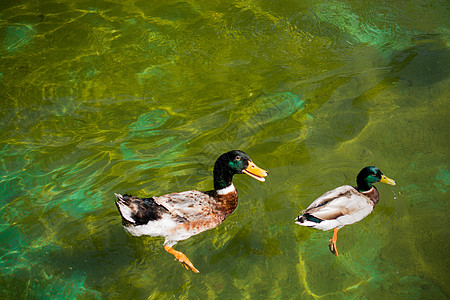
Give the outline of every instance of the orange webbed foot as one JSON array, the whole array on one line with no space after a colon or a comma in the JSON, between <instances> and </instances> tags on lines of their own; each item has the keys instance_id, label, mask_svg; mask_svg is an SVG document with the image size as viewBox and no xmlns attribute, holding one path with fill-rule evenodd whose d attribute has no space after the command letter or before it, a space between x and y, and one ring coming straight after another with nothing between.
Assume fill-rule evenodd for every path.
<instances>
[{"instance_id":1,"label":"orange webbed foot","mask_svg":"<svg viewBox=\"0 0 450 300\"><path fill-rule=\"evenodd\" d=\"M333 235L332 239L329 240L329 248L332 253L337 256L338 256L338 253L336 245L337 237L337 233L339 229L335 228L333 231Z\"/></svg>"},{"instance_id":2,"label":"orange webbed foot","mask_svg":"<svg viewBox=\"0 0 450 300\"><path fill-rule=\"evenodd\" d=\"M164 245L164 249L168 252L174 255L175 259L182 263L182 264L187 270L191 270L196 273L200 273L199 272L190 261L182 252L174 250L172 247L167 247L169 246Z\"/></svg>"},{"instance_id":3,"label":"orange webbed foot","mask_svg":"<svg viewBox=\"0 0 450 300\"><path fill-rule=\"evenodd\" d=\"M337 256L338 256L338 252L337 250L335 241L332 239L330 239L329 242L329 248L332 253Z\"/></svg>"},{"instance_id":4,"label":"orange webbed foot","mask_svg":"<svg viewBox=\"0 0 450 300\"><path fill-rule=\"evenodd\" d=\"M191 270L196 273L200 273L199 272L190 261L183 253L179 252L179 255L175 255L175 260L177 260L182 263L182 264L187 270Z\"/></svg>"}]
</instances>

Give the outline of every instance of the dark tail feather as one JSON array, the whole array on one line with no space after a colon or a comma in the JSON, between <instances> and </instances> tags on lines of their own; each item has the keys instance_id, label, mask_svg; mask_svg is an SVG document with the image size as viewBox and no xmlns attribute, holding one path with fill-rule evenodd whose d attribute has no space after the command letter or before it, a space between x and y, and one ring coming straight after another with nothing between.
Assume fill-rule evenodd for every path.
<instances>
[{"instance_id":1,"label":"dark tail feather","mask_svg":"<svg viewBox=\"0 0 450 300\"><path fill-rule=\"evenodd\" d=\"M323 220L316 217L308 213L304 213L304 214L298 216L296 220L296 223L304 223L305 221L309 221L313 222L318 223L322 222Z\"/></svg>"},{"instance_id":2,"label":"dark tail feather","mask_svg":"<svg viewBox=\"0 0 450 300\"><path fill-rule=\"evenodd\" d=\"M117 198L116 204L121 215L124 220L133 225L143 225L148 223L148 222L160 219L164 213L169 212L166 208L156 203L153 198L145 198L141 199L135 196L115 194Z\"/></svg>"}]
</instances>

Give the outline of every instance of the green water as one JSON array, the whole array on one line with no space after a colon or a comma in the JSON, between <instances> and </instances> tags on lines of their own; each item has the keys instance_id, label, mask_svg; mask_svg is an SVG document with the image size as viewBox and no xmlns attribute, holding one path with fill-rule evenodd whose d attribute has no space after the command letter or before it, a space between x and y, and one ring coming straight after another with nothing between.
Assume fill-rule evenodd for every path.
<instances>
[{"instance_id":1,"label":"green water","mask_svg":"<svg viewBox=\"0 0 450 300\"><path fill-rule=\"evenodd\" d=\"M449 195L450 27L448 1L273 1L2 1L0 13L0 299L447 299L450 295ZM212 189L212 167L217 156L231 149L245 150L258 166L270 171L265 184L241 174L234 181L240 195L238 208L221 226L178 243L175 248L185 253L201 273L187 271L162 248L163 238L131 237L122 229L113 192L150 196L192 189ZM332 256L327 247L331 233L294 225L294 217L321 193L343 184L354 184L357 172L366 165L375 165L398 183L395 187L377 184L382 200L365 220L340 230L338 241L339 257Z\"/></svg>"}]
</instances>

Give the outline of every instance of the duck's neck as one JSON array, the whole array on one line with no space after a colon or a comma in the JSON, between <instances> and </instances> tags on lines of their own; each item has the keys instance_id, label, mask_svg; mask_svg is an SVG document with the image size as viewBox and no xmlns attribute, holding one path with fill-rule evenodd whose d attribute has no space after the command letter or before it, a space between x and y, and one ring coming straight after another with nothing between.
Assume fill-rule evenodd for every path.
<instances>
[{"instance_id":1,"label":"duck's neck","mask_svg":"<svg viewBox=\"0 0 450 300\"><path fill-rule=\"evenodd\" d=\"M217 195L226 195L231 193L236 192L236 190L233 184L231 183L232 184L222 189L215 190Z\"/></svg>"},{"instance_id":2,"label":"duck's neck","mask_svg":"<svg viewBox=\"0 0 450 300\"><path fill-rule=\"evenodd\" d=\"M366 176L365 177L362 175L358 175L357 180L357 185L356 189L367 197L373 202L373 207L377 204L379 199L379 195L377 189L372 185L374 182L369 181L373 178Z\"/></svg>"},{"instance_id":3,"label":"duck's neck","mask_svg":"<svg viewBox=\"0 0 450 300\"><path fill-rule=\"evenodd\" d=\"M359 178L358 176L357 181L357 187L356 187L358 191L363 193L371 190L372 188L373 187L371 183L366 181L365 178Z\"/></svg>"},{"instance_id":4,"label":"duck's neck","mask_svg":"<svg viewBox=\"0 0 450 300\"><path fill-rule=\"evenodd\" d=\"M237 192L232 182L233 175L219 168L214 168L214 187L215 193L214 197L216 201L217 206L221 216L224 219L236 209L238 203L238 199Z\"/></svg>"},{"instance_id":5,"label":"duck's neck","mask_svg":"<svg viewBox=\"0 0 450 300\"><path fill-rule=\"evenodd\" d=\"M370 190L362 192L361 193L367 197L372 201L374 207L378 203L379 199L379 194L375 186L372 186L372 188Z\"/></svg>"},{"instance_id":6,"label":"duck's neck","mask_svg":"<svg viewBox=\"0 0 450 300\"><path fill-rule=\"evenodd\" d=\"M218 191L229 187L233 185L232 184L233 174L231 173L226 169L222 167L221 166L221 165L216 163L213 173L214 183L214 190Z\"/></svg>"}]
</instances>

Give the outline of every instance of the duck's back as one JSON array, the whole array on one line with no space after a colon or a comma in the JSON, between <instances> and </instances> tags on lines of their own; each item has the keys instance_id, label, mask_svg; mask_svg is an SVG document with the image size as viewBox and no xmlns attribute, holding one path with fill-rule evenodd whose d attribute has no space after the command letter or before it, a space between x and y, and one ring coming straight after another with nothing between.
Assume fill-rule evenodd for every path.
<instances>
[{"instance_id":1,"label":"duck's back","mask_svg":"<svg viewBox=\"0 0 450 300\"><path fill-rule=\"evenodd\" d=\"M184 222L192 222L201 219L206 219L215 212L215 201L210 192L204 192L196 190L187 191L178 193L173 193L157 197L153 197L155 203L162 206L167 209L170 214L184 220Z\"/></svg>"}]
</instances>

